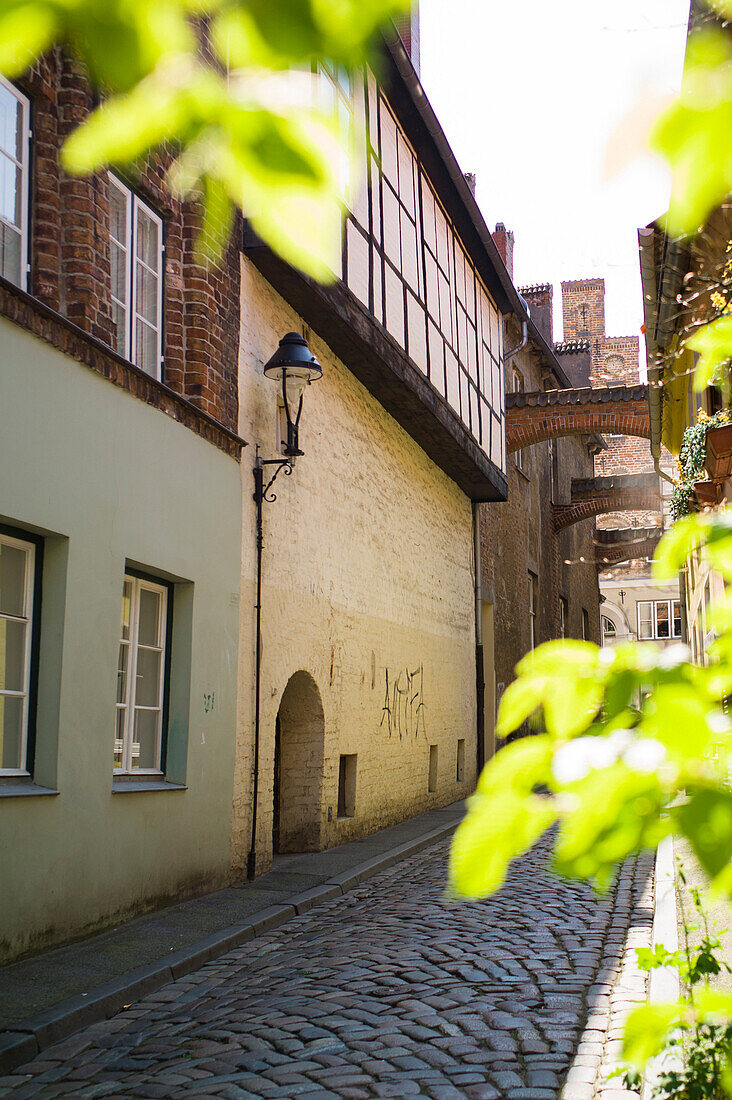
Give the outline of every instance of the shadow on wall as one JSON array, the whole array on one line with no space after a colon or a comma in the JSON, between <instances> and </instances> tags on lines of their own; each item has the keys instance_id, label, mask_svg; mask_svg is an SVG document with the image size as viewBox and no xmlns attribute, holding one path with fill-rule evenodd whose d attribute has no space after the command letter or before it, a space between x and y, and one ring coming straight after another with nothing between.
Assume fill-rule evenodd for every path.
<instances>
[{"instance_id":1,"label":"shadow on wall","mask_svg":"<svg viewBox=\"0 0 732 1100\"><path fill-rule=\"evenodd\" d=\"M322 848L321 798L324 762L324 712L318 686L310 674L302 670L295 673L288 682L281 700L276 721L274 776L274 805L273 850L275 854L314 851Z\"/></svg>"}]
</instances>

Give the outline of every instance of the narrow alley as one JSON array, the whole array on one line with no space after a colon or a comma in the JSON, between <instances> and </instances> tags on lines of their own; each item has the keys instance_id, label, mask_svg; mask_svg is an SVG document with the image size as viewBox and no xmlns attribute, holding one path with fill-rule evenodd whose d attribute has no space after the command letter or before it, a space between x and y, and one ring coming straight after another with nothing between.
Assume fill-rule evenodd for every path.
<instances>
[{"instance_id":1,"label":"narrow alley","mask_svg":"<svg viewBox=\"0 0 732 1100\"><path fill-rule=\"evenodd\" d=\"M588 1040L587 1015L602 1019L631 927L643 929L651 920L644 901L651 864L648 856L625 868L611 893L598 899L588 886L554 878L545 871L546 840L515 866L503 891L486 902L454 904L444 897L449 840L443 840L337 899L324 904L173 983L108 1020L81 1031L0 1080L0 1095L15 1099L69 1096L84 1098L222 1097L231 1100L265 1097L349 1098L427 1096L439 1100L555 1100L574 1061L569 1085L561 1093L569 1100L601 1095L596 1076L606 1038L596 1021Z\"/></svg>"}]
</instances>

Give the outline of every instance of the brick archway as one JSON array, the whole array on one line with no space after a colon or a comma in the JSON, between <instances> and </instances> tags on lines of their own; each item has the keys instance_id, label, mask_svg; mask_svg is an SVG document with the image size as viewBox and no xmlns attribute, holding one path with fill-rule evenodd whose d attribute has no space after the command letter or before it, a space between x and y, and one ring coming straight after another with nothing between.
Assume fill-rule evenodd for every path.
<instances>
[{"instance_id":1,"label":"brick archway","mask_svg":"<svg viewBox=\"0 0 732 1100\"><path fill-rule=\"evenodd\" d=\"M598 530L595 533L595 560L599 571L629 561L653 557L663 532L660 527L638 528Z\"/></svg>"},{"instance_id":2,"label":"brick archway","mask_svg":"<svg viewBox=\"0 0 732 1100\"><path fill-rule=\"evenodd\" d=\"M647 385L634 385L599 388L583 388L507 394L507 452L511 453L545 440L580 434L605 433L650 438L650 428Z\"/></svg>"},{"instance_id":3,"label":"brick archway","mask_svg":"<svg viewBox=\"0 0 732 1100\"><path fill-rule=\"evenodd\" d=\"M655 473L634 474L572 480L572 497L570 503L554 505L552 511L552 523L554 531L558 532L583 520L607 513L627 511L641 511L660 512L662 507L659 479Z\"/></svg>"}]
</instances>

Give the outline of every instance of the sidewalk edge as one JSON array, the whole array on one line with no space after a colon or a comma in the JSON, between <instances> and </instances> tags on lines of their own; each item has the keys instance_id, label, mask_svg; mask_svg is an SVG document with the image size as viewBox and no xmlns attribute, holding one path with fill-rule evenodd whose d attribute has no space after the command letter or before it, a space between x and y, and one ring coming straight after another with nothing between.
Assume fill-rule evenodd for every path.
<instances>
[{"instance_id":1,"label":"sidewalk edge","mask_svg":"<svg viewBox=\"0 0 732 1100\"><path fill-rule=\"evenodd\" d=\"M168 957L126 973L111 981L63 1001L0 1032L0 1075L11 1073L13 1069L31 1060L43 1049L68 1037L82 1028L113 1016L123 1008L194 971L238 946L288 922L311 906L303 904L303 894L298 894L252 914L242 923L224 928ZM460 815L452 821L338 874L330 877L313 890L323 891L322 901L342 895L371 877L451 835L461 820Z\"/></svg>"},{"instance_id":2,"label":"sidewalk edge","mask_svg":"<svg viewBox=\"0 0 732 1100\"><path fill-rule=\"evenodd\" d=\"M654 914L652 944L654 948L661 943L670 951L678 949L678 940L673 837L669 834L660 841L656 854L654 892ZM678 970L672 966L650 971L648 998L650 1004L674 1001L678 1000L680 990ZM669 1068L669 1054L665 1052L647 1063L641 1093L641 1100L649 1100L660 1073L665 1068Z\"/></svg>"}]
</instances>

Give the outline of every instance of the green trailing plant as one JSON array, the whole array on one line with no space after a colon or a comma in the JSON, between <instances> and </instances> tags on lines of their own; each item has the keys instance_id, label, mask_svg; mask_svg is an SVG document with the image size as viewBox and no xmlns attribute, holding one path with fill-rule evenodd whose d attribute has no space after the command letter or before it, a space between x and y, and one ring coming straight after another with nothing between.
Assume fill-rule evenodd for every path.
<instances>
[{"instance_id":1,"label":"green trailing plant","mask_svg":"<svg viewBox=\"0 0 732 1100\"><path fill-rule=\"evenodd\" d=\"M710 982L724 970L732 974L731 968L720 956L722 945L718 935L713 934L699 890L688 885L683 869L679 863L677 874L677 894L684 936L683 947L672 953L660 944L653 949L637 949L639 967L648 972L657 968L672 967L678 970L685 991L678 1003L679 1014L668 1026L663 1052L667 1057L651 1093L653 1100L723 1100L732 1075L732 1021L700 1020L697 1010L700 992L708 997L712 991ZM683 899L683 886L688 888L700 925L690 925ZM641 1083L638 1070L630 1069L624 1073L625 1086L635 1090ZM690 943L691 932L702 931L700 942L693 948Z\"/></svg>"},{"instance_id":2,"label":"green trailing plant","mask_svg":"<svg viewBox=\"0 0 732 1100\"><path fill-rule=\"evenodd\" d=\"M709 418L702 413L698 421L685 429L678 464L678 474L673 492L670 498L672 520L677 520L693 510L695 484L705 478L706 439L708 431L720 425L730 423L732 417L728 409L722 409Z\"/></svg>"}]
</instances>

